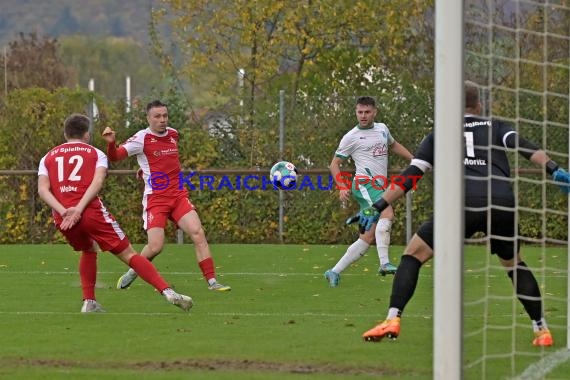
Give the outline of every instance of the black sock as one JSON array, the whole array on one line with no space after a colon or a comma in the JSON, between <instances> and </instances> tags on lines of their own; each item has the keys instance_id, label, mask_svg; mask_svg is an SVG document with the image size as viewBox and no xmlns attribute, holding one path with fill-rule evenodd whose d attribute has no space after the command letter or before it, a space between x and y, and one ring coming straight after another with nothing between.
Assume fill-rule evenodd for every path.
<instances>
[{"instance_id":1,"label":"black sock","mask_svg":"<svg viewBox=\"0 0 570 380\"><path fill-rule=\"evenodd\" d=\"M542 316L542 303L540 290L537 282L531 270L526 265L524 262L520 262L516 268L516 277L514 274L514 270L509 270L508 275L514 284L519 301L521 302L532 321L540 321Z\"/></svg>"},{"instance_id":2,"label":"black sock","mask_svg":"<svg viewBox=\"0 0 570 380\"><path fill-rule=\"evenodd\" d=\"M416 287L419 275L419 271L422 264L418 259L410 255L403 255L394 278L392 287L392 291L390 299L390 307L400 309L399 315L401 313L413 295Z\"/></svg>"}]
</instances>

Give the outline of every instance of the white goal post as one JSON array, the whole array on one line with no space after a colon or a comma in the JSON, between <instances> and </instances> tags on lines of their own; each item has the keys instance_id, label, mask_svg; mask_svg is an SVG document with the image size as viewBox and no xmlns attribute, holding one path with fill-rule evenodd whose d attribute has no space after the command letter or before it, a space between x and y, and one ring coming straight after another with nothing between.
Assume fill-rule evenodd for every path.
<instances>
[{"instance_id":1,"label":"white goal post","mask_svg":"<svg viewBox=\"0 0 570 380\"><path fill-rule=\"evenodd\" d=\"M463 245L463 142L464 80L469 79L480 85L485 116L506 120L522 135L535 143L567 170L570 159L570 0L465 0L455 1L435 0L435 70L434 245L433 379L489 378L512 378L538 379L570 363L570 251L566 241L570 233L570 201L566 200L550 177L517 154L509 154L515 199L516 218L521 228L516 238L523 242L522 257L532 270L541 290L544 314L555 341L554 347L533 347L533 326L506 274L495 256L487 255L476 267L464 268L463 251L469 253L473 247ZM486 237L469 241L486 244L489 252L490 242L488 232ZM500 365L505 368L503 376L496 375ZM481 325L473 320L483 318Z\"/></svg>"},{"instance_id":2,"label":"white goal post","mask_svg":"<svg viewBox=\"0 0 570 380\"><path fill-rule=\"evenodd\" d=\"M461 127L463 119L463 1L436 0L435 9L435 124L434 129L435 141L434 176L435 189L434 194L434 245L436 252L434 259L434 348L433 371L434 379L462 379L462 297L463 227L463 169L462 165L463 149L463 132Z\"/></svg>"}]
</instances>

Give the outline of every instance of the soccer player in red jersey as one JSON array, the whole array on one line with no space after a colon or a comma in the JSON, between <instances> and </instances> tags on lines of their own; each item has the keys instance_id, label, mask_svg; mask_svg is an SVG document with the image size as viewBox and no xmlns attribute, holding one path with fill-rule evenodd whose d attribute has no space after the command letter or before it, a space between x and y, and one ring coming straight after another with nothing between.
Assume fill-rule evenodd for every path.
<instances>
[{"instance_id":1,"label":"soccer player in red jersey","mask_svg":"<svg viewBox=\"0 0 570 380\"><path fill-rule=\"evenodd\" d=\"M171 303L187 311L192 307L192 299L188 296L176 293L164 280L150 261L137 253L115 219L107 210L98 195L107 173L107 158L103 152L87 143L90 139L89 128L89 118L80 114L73 114L64 121L64 134L67 142L51 149L40 161L38 172L38 191L40 198L51 207L55 224L75 250L82 252L79 264L79 270L83 295L82 313L103 312L101 305L96 302L95 289L97 270L97 245L104 251L110 251L119 259L135 270L147 282L153 286Z\"/></svg>"},{"instance_id":2,"label":"soccer player in red jersey","mask_svg":"<svg viewBox=\"0 0 570 380\"><path fill-rule=\"evenodd\" d=\"M164 229L169 218L184 232L189 235L195 245L197 261L210 290L221 291L230 291L230 287L217 282L213 260L202 224L194 206L190 200L187 189L182 186L179 177L181 170L178 147L179 134L176 130L168 126L168 113L167 106L162 102L155 100L147 105L146 110L149 127L136 133L124 143L117 147L115 133L108 127L103 133L103 137L107 142L107 153L111 161L118 161L134 155L142 171L142 175L145 185L143 197L143 215L144 227L147 232L148 242L140 254L152 261L163 249L165 236ZM118 279L117 289L127 289L137 277L137 272L131 269Z\"/></svg>"}]
</instances>

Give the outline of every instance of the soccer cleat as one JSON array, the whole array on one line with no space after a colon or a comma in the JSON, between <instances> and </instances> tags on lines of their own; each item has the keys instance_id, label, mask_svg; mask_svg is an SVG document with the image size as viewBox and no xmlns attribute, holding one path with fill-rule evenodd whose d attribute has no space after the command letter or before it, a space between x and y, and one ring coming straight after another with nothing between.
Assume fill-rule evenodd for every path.
<instances>
[{"instance_id":1,"label":"soccer cleat","mask_svg":"<svg viewBox=\"0 0 570 380\"><path fill-rule=\"evenodd\" d=\"M388 274L395 274L397 270L397 266L394 265L389 262L388 263L381 265L379 269L378 274L382 276L386 276Z\"/></svg>"},{"instance_id":2,"label":"soccer cleat","mask_svg":"<svg viewBox=\"0 0 570 380\"><path fill-rule=\"evenodd\" d=\"M101 305L94 300L88 299L84 301L81 309L81 313L104 313L105 311L101 306Z\"/></svg>"},{"instance_id":3,"label":"soccer cleat","mask_svg":"<svg viewBox=\"0 0 570 380\"><path fill-rule=\"evenodd\" d=\"M533 345L535 346L548 347L553 345L554 343L552 336L549 330L547 329L542 329L540 330L535 332L535 338L533 341Z\"/></svg>"},{"instance_id":4,"label":"soccer cleat","mask_svg":"<svg viewBox=\"0 0 570 380\"><path fill-rule=\"evenodd\" d=\"M377 342L381 341L385 337L395 340L399 336L400 330L400 318L396 316L396 318L385 320L373 328L365 332L362 336L365 341Z\"/></svg>"},{"instance_id":5,"label":"soccer cleat","mask_svg":"<svg viewBox=\"0 0 570 380\"><path fill-rule=\"evenodd\" d=\"M165 290L164 289L163 294L168 302L180 308L185 311L189 311L193 305L193 301L191 297L181 294L180 294L169 288Z\"/></svg>"},{"instance_id":6,"label":"soccer cleat","mask_svg":"<svg viewBox=\"0 0 570 380\"><path fill-rule=\"evenodd\" d=\"M327 270L324 274L325 279L329 282L330 287L334 288L335 287L339 286L340 280L340 274L337 273L331 270Z\"/></svg>"},{"instance_id":7,"label":"soccer cleat","mask_svg":"<svg viewBox=\"0 0 570 380\"><path fill-rule=\"evenodd\" d=\"M118 279L116 287L119 290L128 288L134 281L138 276L137 273L133 270L130 269Z\"/></svg>"},{"instance_id":8,"label":"soccer cleat","mask_svg":"<svg viewBox=\"0 0 570 380\"><path fill-rule=\"evenodd\" d=\"M209 291L210 290L222 292L229 291L231 291L231 287L226 285L221 284L217 282L216 282L211 285L208 286Z\"/></svg>"}]
</instances>

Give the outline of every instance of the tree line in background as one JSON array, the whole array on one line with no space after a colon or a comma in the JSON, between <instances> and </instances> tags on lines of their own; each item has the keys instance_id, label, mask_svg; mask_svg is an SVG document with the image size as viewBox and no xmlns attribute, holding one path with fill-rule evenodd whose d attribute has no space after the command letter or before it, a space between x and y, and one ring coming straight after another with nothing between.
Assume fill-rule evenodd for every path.
<instances>
[{"instance_id":1,"label":"tree line in background","mask_svg":"<svg viewBox=\"0 0 570 380\"><path fill-rule=\"evenodd\" d=\"M277 159L291 160L302 170L327 168L341 136L356 123L353 103L358 95L373 95L378 99L379 120L387 123L396 139L413 150L433 125L433 3L429 1L385 1L333 2L322 0L285 2L236 0L231 8L222 0L195 1L165 0L151 12L149 32L152 54L158 65L143 61L140 48L123 40L95 40L79 37L57 40L22 35L10 51L7 63L19 55L41 54L33 59L22 59L21 70L2 100L0 111L0 169L35 169L45 150L62 141L61 122L69 112L84 112L94 98L100 112L95 124L94 145L105 150L99 133L106 125L115 128L120 142L147 125L142 107L150 100L158 97L169 103L170 123L181 132L180 148L183 168L199 171L208 168L259 168L262 176ZM212 242L278 242L278 197L276 191L199 190L191 192ZM355 211L355 205L341 210L336 190L306 191L286 192L286 243L348 243L354 238L355 230L344 227L344 219ZM35 195L35 176L11 176L0 182L0 243L47 242L60 239L50 224L49 213ZM107 204L117 215L134 242L146 241L140 217L140 185L134 177L110 176L103 192ZM414 224L423 221L432 211L431 180L428 176L414 196ZM137 68L143 86L136 89L131 113L125 111L125 100L120 90L104 91L121 85L124 72ZM101 70L95 95L78 85L78 74L86 65ZM394 242L402 243L405 237L403 207L399 206L393 232ZM541 236L532 214L522 220L523 234ZM557 238L565 234L559 219L547 217L546 223ZM279 124L282 115L285 127L285 151L279 151ZM135 159L111 165L111 169L136 169ZM540 207L541 189L530 189L525 194L534 193L533 206ZM44 72L33 81L27 70ZM394 159L391 167L403 167L407 163ZM282 100L285 114L279 115Z\"/></svg>"},{"instance_id":2,"label":"tree line in background","mask_svg":"<svg viewBox=\"0 0 570 380\"><path fill-rule=\"evenodd\" d=\"M164 89L162 70L150 52L130 39L112 38L98 38L79 36L63 37L59 39L41 36L34 32L28 34L20 33L17 39L8 43L5 54L0 55L0 79L3 86L0 96L0 100L4 100L8 91L34 87L52 90L63 87L72 88L87 88L90 79L94 80L97 93L109 99L125 99L126 94L125 79L128 75L132 79L132 94L146 94Z\"/></svg>"}]
</instances>

